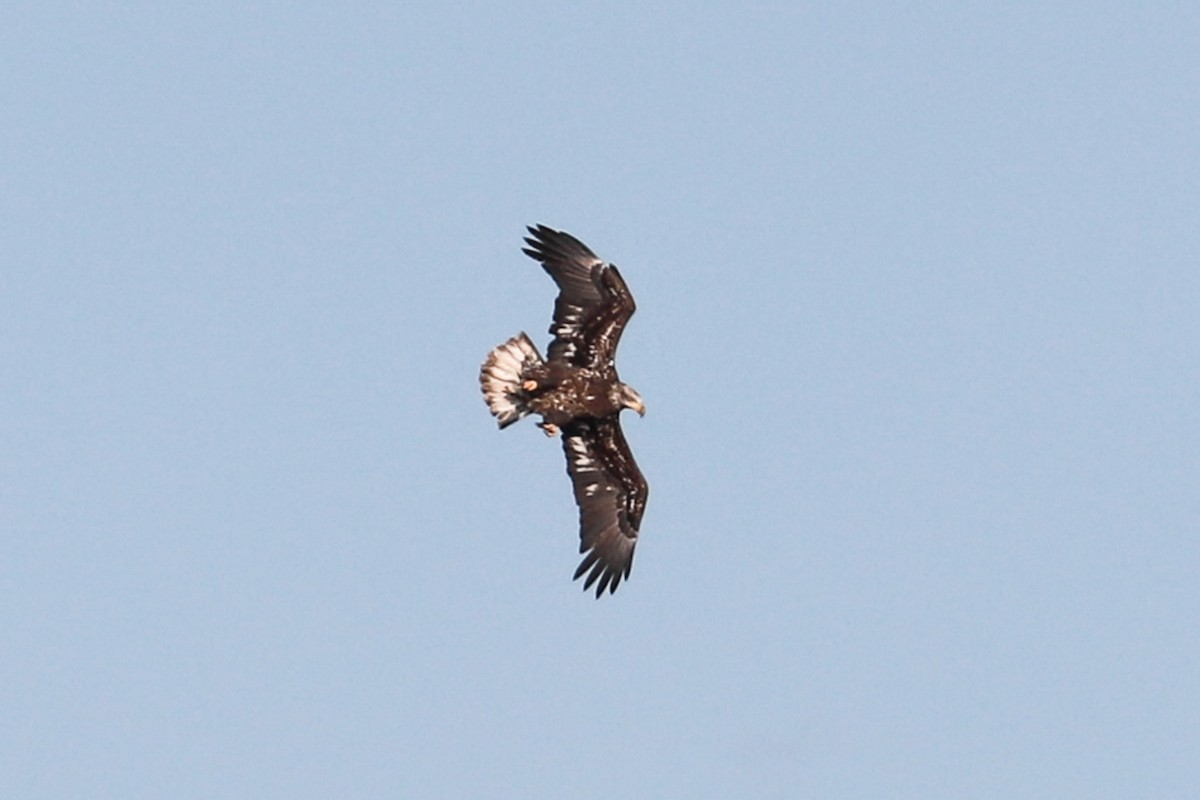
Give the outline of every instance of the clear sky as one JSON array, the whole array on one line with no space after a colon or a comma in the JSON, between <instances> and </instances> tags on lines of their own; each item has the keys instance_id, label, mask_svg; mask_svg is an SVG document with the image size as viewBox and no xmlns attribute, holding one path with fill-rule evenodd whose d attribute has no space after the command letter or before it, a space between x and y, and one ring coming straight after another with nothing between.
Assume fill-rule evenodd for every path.
<instances>
[{"instance_id":1,"label":"clear sky","mask_svg":"<svg viewBox=\"0 0 1200 800\"><path fill-rule=\"evenodd\" d=\"M0 15L0 797L113 798L1195 798L1200 769L1200 10L1183 3L946 4L552 3L8 3ZM518 249L527 223L565 228L620 266L640 305L620 349L620 371L650 408L624 426L652 489L631 580L599 602L572 583L578 528L562 451L529 422L499 433L478 392L478 366L491 346L524 329L544 347L555 287Z\"/></svg>"}]
</instances>

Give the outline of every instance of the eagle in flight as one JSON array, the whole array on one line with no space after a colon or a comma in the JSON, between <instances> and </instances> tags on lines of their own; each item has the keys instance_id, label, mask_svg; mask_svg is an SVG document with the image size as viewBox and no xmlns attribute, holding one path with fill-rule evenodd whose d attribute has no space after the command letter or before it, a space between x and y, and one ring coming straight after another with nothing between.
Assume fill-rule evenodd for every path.
<instances>
[{"instance_id":1,"label":"eagle in flight","mask_svg":"<svg viewBox=\"0 0 1200 800\"><path fill-rule=\"evenodd\" d=\"M595 584L597 599L607 589L611 594L629 574L649 488L633 457L620 426L619 412L626 407L645 414L645 406L637 391L619 380L614 361L620 335L635 310L635 302L616 266L600 259L582 242L568 234L541 225L529 227L523 252L540 263L559 288L549 333L553 335L545 360L524 331L492 350L481 367L480 382L485 399L501 430L532 412L542 416L539 426L549 437L560 433L580 518L580 552L585 554L573 578L585 576L584 590Z\"/></svg>"}]
</instances>

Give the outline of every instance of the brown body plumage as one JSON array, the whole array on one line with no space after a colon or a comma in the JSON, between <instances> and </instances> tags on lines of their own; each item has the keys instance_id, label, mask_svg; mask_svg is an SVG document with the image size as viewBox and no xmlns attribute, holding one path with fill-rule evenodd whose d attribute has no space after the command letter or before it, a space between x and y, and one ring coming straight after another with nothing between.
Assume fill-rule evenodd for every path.
<instances>
[{"instance_id":1,"label":"brown body plumage","mask_svg":"<svg viewBox=\"0 0 1200 800\"><path fill-rule=\"evenodd\" d=\"M524 252L541 263L560 288L550 332L554 337L545 360L524 332L493 349L481 368L480 380L485 399L502 429L533 412L543 418L539 424L549 436L562 432L567 464L580 514L581 553L586 554L574 576L586 576L585 589L597 583L596 596L615 589L629 574L648 489L620 428L619 411L628 407L643 415L646 409L638 393L618 379L614 361L619 338L636 305L616 267L599 259L587 246L570 235L540 225L530 228Z\"/></svg>"}]
</instances>

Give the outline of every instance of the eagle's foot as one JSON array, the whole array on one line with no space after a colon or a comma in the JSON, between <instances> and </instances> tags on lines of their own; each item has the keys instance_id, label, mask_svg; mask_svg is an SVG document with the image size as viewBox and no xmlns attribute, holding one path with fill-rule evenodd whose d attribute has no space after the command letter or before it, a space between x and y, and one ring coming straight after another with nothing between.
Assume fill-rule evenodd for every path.
<instances>
[{"instance_id":1,"label":"eagle's foot","mask_svg":"<svg viewBox=\"0 0 1200 800\"><path fill-rule=\"evenodd\" d=\"M538 385L536 381L531 379L527 379L521 384L523 389L527 392L531 392L537 389Z\"/></svg>"},{"instance_id":2,"label":"eagle's foot","mask_svg":"<svg viewBox=\"0 0 1200 800\"><path fill-rule=\"evenodd\" d=\"M544 432L548 437L555 437L559 432L558 426L552 423L544 422L537 424Z\"/></svg>"}]
</instances>

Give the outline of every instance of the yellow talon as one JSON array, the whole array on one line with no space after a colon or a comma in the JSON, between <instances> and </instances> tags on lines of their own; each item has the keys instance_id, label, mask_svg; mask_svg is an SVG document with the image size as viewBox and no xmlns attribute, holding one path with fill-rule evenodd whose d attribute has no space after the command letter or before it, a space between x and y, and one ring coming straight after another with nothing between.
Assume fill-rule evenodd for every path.
<instances>
[{"instance_id":1,"label":"yellow talon","mask_svg":"<svg viewBox=\"0 0 1200 800\"><path fill-rule=\"evenodd\" d=\"M530 392L534 391L538 385L536 381L530 379L523 382L522 387L525 391Z\"/></svg>"}]
</instances>

